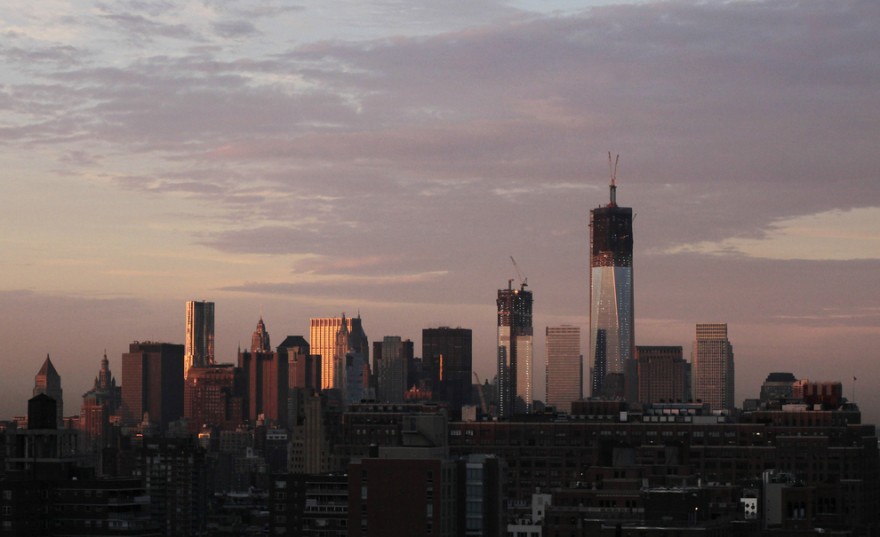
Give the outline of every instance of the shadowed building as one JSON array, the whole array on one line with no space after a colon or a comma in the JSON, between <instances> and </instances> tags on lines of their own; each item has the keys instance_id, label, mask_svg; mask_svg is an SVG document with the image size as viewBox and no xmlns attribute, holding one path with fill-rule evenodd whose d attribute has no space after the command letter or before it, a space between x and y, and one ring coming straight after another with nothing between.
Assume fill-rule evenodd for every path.
<instances>
[{"instance_id":1,"label":"shadowed building","mask_svg":"<svg viewBox=\"0 0 880 537\"><path fill-rule=\"evenodd\" d=\"M374 373L376 377L376 396L379 401L390 402L403 402L407 388L408 366L412 359L413 345L409 340L403 341L400 336L385 336L382 342L374 342Z\"/></svg>"},{"instance_id":2,"label":"shadowed building","mask_svg":"<svg viewBox=\"0 0 880 537\"><path fill-rule=\"evenodd\" d=\"M497 343L498 409L499 417L506 418L516 413L529 413L532 405L532 359L533 353L532 292L525 289L525 283L518 289L512 289L511 280L507 289L498 290L497 305Z\"/></svg>"},{"instance_id":3,"label":"shadowed building","mask_svg":"<svg viewBox=\"0 0 880 537\"><path fill-rule=\"evenodd\" d=\"M63 423L63 391L61 387L61 379L50 359L48 353L46 359L35 377L35 384L32 395L35 397L40 394L44 394L56 401L57 425L60 427Z\"/></svg>"},{"instance_id":4,"label":"shadowed building","mask_svg":"<svg viewBox=\"0 0 880 537\"><path fill-rule=\"evenodd\" d=\"M433 401L448 401L452 419L457 419L460 415L462 405L469 404L472 382L472 330L464 328L439 327L422 329L422 367L430 377Z\"/></svg>"},{"instance_id":5,"label":"shadowed building","mask_svg":"<svg viewBox=\"0 0 880 537\"><path fill-rule=\"evenodd\" d=\"M184 386L183 368L184 364L184 345L158 342L136 342L130 344L129 352L122 355L122 414L125 421L130 424L140 423L148 412L151 423L158 424L163 431L170 422L178 420L183 414Z\"/></svg>"},{"instance_id":6,"label":"shadowed building","mask_svg":"<svg viewBox=\"0 0 880 537\"><path fill-rule=\"evenodd\" d=\"M272 352L266 353L245 351L238 354L238 366L242 371L243 379L246 395L246 412L245 416L252 424L262 417L268 422L273 422L281 426L287 426L288 370L287 356L281 357L278 353Z\"/></svg>"},{"instance_id":7,"label":"shadowed building","mask_svg":"<svg viewBox=\"0 0 880 537\"><path fill-rule=\"evenodd\" d=\"M610 186L610 202L605 206L590 210L590 264L590 362L592 369L591 392L593 396L601 396L606 374L625 374L626 361L635 358L633 279L633 250L632 209L617 206L616 199L615 171L612 171L612 180Z\"/></svg>"},{"instance_id":8,"label":"shadowed building","mask_svg":"<svg viewBox=\"0 0 880 537\"><path fill-rule=\"evenodd\" d=\"M109 360L104 353L99 372L90 391L84 394L80 415L80 428L87 436L90 441L96 445L100 445L108 433L110 421L110 417L116 413L121 404L121 387L116 386L116 381L109 368Z\"/></svg>"},{"instance_id":9,"label":"shadowed building","mask_svg":"<svg viewBox=\"0 0 880 537\"><path fill-rule=\"evenodd\" d=\"M565 412L570 412L572 402L581 399L583 395L583 358L581 354L580 328L576 326L564 325L547 327L545 341L547 353L546 378L546 402Z\"/></svg>"},{"instance_id":10,"label":"shadowed building","mask_svg":"<svg viewBox=\"0 0 880 537\"><path fill-rule=\"evenodd\" d=\"M689 397L685 390L685 363L683 359L683 350L681 346L637 346L636 351L638 362L638 401L645 403L672 402L686 402Z\"/></svg>"},{"instance_id":11,"label":"shadowed building","mask_svg":"<svg viewBox=\"0 0 880 537\"><path fill-rule=\"evenodd\" d=\"M191 433L196 433L204 426L230 430L241 424L244 418L244 376L241 369L235 367L231 364L220 364L209 367L193 367L186 379L184 393L184 414Z\"/></svg>"},{"instance_id":12,"label":"shadowed building","mask_svg":"<svg viewBox=\"0 0 880 537\"><path fill-rule=\"evenodd\" d=\"M304 337L298 336L289 336L278 346L277 351L282 357L286 357L288 364L288 388L300 388L316 390L321 390L320 356L311 354L309 344Z\"/></svg>"},{"instance_id":13,"label":"shadowed building","mask_svg":"<svg viewBox=\"0 0 880 537\"><path fill-rule=\"evenodd\" d=\"M214 364L214 302L186 301L186 333L184 363L184 375L192 367L205 367Z\"/></svg>"}]
</instances>

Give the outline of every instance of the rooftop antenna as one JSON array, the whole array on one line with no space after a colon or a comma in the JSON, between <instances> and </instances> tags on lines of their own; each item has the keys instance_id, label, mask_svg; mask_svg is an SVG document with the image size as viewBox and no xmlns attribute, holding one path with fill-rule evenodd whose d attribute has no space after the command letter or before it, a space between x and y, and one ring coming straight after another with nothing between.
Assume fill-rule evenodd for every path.
<instances>
[{"instance_id":1,"label":"rooftop antenna","mask_svg":"<svg viewBox=\"0 0 880 537\"><path fill-rule=\"evenodd\" d=\"M617 154L612 164L612 156L610 150L608 153L608 157L610 173L610 200L609 207L616 207L616 178L617 170L619 159L619 154Z\"/></svg>"}]
</instances>

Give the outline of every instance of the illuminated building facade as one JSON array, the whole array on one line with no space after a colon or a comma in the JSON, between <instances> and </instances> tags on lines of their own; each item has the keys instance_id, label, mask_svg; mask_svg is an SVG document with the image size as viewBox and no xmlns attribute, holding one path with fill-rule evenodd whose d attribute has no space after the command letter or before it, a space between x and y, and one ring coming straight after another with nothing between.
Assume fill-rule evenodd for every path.
<instances>
[{"instance_id":1,"label":"illuminated building facade","mask_svg":"<svg viewBox=\"0 0 880 537\"><path fill-rule=\"evenodd\" d=\"M497 361L498 411L499 417L505 418L517 413L530 413L532 404L532 361L533 353L532 292L525 289L525 283L518 289L513 289L510 282L508 288L498 290L497 305Z\"/></svg>"},{"instance_id":2,"label":"illuminated building facade","mask_svg":"<svg viewBox=\"0 0 880 537\"><path fill-rule=\"evenodd\" d=\"M186 332L184 362L184 377L191 367L205 367L214 364L214 302L186 301Z\"/></svg>"},{"instance_id":3,"label":"illuminated building facade","mask_svg":"<svg viewBox=\"0 0 880 537\"><path fill-rule=\"evenodd\" d=\"M368 341L363 329L360 317L354 318L346 318L344 314L338 318L310 318L310 353L321 356L321 389L343 389L344 384L345 354L338 355L337 336L344 323L348 334L348 338L354 343L353 347L361 349L367 359L369 354Z\"/></svg>"},{"instance_id":4,"label":"illuminated building facade","mask_svg":"<svg viewBox=\"0 0 880 537\"><path fill-rule=\"evenodd\" d=\"M580 327L568 325L546 327L545 340L547 356L546 375L546 402L565 412L570 412L572 402L582 398L583 378L583 358L581 354Z\"/></svg>"},{"instance_id":5,"label":"illuminated building facade","mask_svg":"<svg viewBox=\"0 0 880 537\"><path fill-rule=\"evenodd\" d=\"M733 410L735 405L734 398L734 356L732 348L727 336L727 323L706 323L696 325L696 339L693 344L692 357L692 367L694 399L709 404L713 411L722 410Z\"/></svg>"},{"instance_id":6,"label":"illuminated building facade","mask_svg":"<svg viewBox=\"0 0 880 537\"><path fill-rule=\"evenodd\" d=\"M590 362L592 369L591 391L593 396L601 395L607 374L624 375L627 361L635 358L633 279L633 254L632 209L618 206L616 202L616 186L613 179L610 186L610 201L606 206L593 209L590 214L591 239L590 306Z\"/></svg>"}]
</instances>

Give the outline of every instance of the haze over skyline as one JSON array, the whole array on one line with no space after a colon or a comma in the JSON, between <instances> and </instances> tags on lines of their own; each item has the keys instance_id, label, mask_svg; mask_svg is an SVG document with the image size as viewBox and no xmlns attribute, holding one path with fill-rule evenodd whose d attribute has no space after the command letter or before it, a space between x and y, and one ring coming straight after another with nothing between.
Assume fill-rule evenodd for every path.
<instances>
[{"instance_id":1,"label":"haze over skyline","mask_svg":"<svg viewBox=\"0 0 880 537\"><path fill-rule=\"evenodd\" d=\"M122 1L12 1L0 13L0 163L5 171L0 187L0 336L5 370L0 386L0 419L24 414L35 375L48 352L61 377L69 415L76 412L106 349L114 375L121 379L120 357L132 340L184 341L184 306L187 299L216 302L216 361L234 362L237 345L246 345L261 313L274 341L308 333L308 318L361 314L371 342L391 334L414 340L419 354L422 328L446 325L473 329L475 368L483 379L495 375L495 295L516 274L508 256L514 256L534 293L536 394L543 399L544 326L568 323L588 327L589 209L608 203L607 150L620 154L618 204L633 209L636 345L681 345L689 358L696 322L727 322L736 362L736 401L755 396L767 373L784 370L812 380L842 380L848 398L858 376L857 398L867 422L880 422L878 350L880 344L880 166L876 151L880 122L880 4L868 1L598 2L411 1L306 2Z\"/></svg>"}]
</instances>

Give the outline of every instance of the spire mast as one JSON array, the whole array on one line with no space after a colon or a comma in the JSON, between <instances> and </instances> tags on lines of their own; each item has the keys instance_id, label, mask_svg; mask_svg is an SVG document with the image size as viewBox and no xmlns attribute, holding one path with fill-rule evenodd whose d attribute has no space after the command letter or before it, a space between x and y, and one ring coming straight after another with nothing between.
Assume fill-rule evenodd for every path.
<instances>
[{"instance_id":1,"label":"spire mast","mask_svg":"<svg viewBox=\"0 0 880 537\"><path fill-rule=\"evenodd\" d=\"M617 207L616 198L616 176L619 159L619 154L617 154L612 164L612 156L609 150L608 156L610 175L610 200L609 207Z\"/></svg>"}]
</instances>

